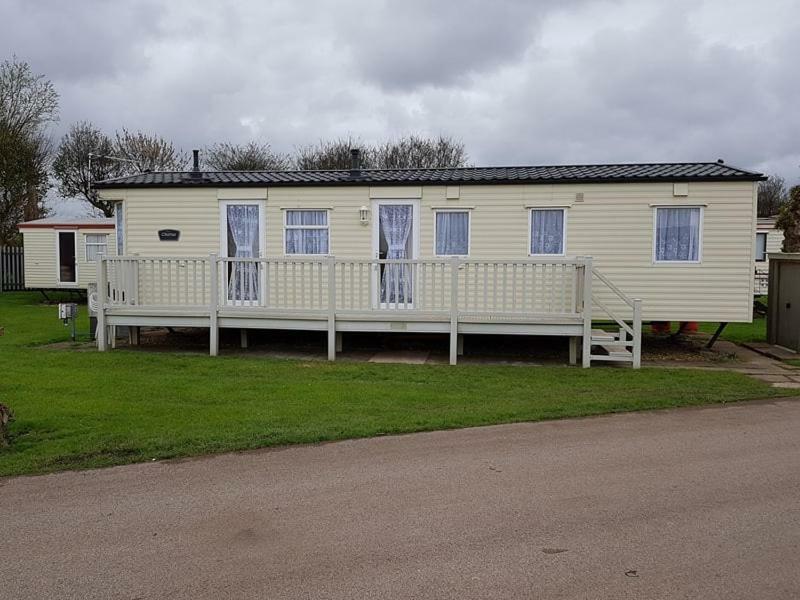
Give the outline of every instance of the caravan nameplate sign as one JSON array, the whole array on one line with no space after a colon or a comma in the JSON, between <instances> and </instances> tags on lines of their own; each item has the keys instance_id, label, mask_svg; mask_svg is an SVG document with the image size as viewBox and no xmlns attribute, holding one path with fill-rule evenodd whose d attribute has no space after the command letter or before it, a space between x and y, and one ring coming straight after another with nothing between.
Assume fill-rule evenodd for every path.
<instances>
[{"instance_id":1,"label":"caravan nameplate sign","mask_svg":"<svg viewBox=\"0 0 800 600\"><path fill-rule=\"evenodd\" d=\"M158 231L159 241L178 241L180 236L180 231L173 229L164 229Z\"/></svg>"}]
</instances>

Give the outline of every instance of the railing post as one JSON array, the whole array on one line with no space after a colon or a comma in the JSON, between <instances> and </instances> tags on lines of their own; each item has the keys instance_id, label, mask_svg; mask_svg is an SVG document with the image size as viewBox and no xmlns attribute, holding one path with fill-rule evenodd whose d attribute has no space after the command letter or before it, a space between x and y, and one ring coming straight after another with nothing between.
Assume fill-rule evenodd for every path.
<instances>
[{"instance_id":1,"label":"railing post","mask_svg":"<svg viewBox=\"0 0 800 600\"><path fill-rule=\"evenodd\" d=\"M633 316L633 345L632 349L633 357L633 368L637 369L641 367L641 330L642 326L641 303L642 303L641 299L634 299Z\"/></svg>"},{"instance_id":2,"label":"railing post","mask_svg":"<svg viewBox=\"0 0 800 600\"><path fill-rule=\"evenodd\" d=\"M210 253L209 258L210 288L209 309L210 347L210 356L218 356L219 346L218 311L219 297L218 286L219 282L218 273L218 258L216 253Z\"/></svg>"},{"instance_id":3,"label":"railing post","mask_svg":"<svg viewBox=\"0 0 800 600\"><path fill-rule=\"evenodd\" d=\"M108 286L106 268L106 260L103 254L98 254L96 261L96 272L98 281L97 286L97 329L96 338L99 351L106 351L108 348L107 331L105 309Z\"/></svg>"},{"instance_id":4,"label":"railing post","mask_svg":"<svg viewBox=\"0 0 800 600\"><path fill-rule=\"evenodd\" d=\"M329 255L328 259L328 323L327 338L328 360L334 362L336 355L336 336L335 321L336 299L336 285L335 258Z\"/></svg>"},{"instance_id":5,"label":"railing post","mask_svg":"<svg viewBox=\"0 0 800 600\"><path fill-rule=\"evenodd\" d=\"M458 280L459 258L454 258L450 260L451 274L451 288L450 311L450 344L449 361L451 365L457 364L458 348Z\"/></svg>"},{"instance_id":6,"label":"railing post","mask_svg":"<svg viewBox=\"0 0 800 600\"><path fill-rule=\"evenodd\" d=\"M139 294L139 262L138 258L132 258L132 267L131 271L132 283L130 291L129 289L130 299L130 304L135 305L139 304L138 296Z\"/></svg>"},{"instance_id":7,"label":"railing post","mask_svg":"<svg viewBox=\"0 0 800 600\"><path fill-rule=\"evenodd\" d=\"M582 352L582 364L583 368L589 368L591 363L591 346L592 324L592 281L593 277L592 270L592 256L584 256L584 267L583 288L582 292L583 300L583 329Z\"/></svg>"}]
</instances>

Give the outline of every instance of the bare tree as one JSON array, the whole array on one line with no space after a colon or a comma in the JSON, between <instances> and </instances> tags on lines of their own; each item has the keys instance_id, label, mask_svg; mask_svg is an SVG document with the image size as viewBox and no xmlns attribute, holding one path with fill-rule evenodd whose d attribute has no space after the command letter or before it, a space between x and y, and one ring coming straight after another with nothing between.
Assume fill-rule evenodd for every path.
<instances>
[{"instance_id":1,"label":"bare tree","mask_svg":"<svg viewBox=\"0 0 800 600\"><path fill-rule=\"evenodd\" d=\"M0 123L6 132L12 135L31 135L40 133L47 124L58 120L58 95L52 83L43 76L33 74L29 64L12 57L12 59L0 63Z\"/></svg>"},{"instance_id":2,"label":"bare tree","mask_svg":"<svg viewBox=\"0 0 800 600\"><path fill-rule=\"evenodd\" d=\"M389 169L463 167L468 164L468 157L463 142L456 140L452 137L442 136L435 138L427 138L413 134L394 141L390 141L378 146L375 150L374 162L376 168Z\"/></svg>"},{"instance_id":3,"label":"bare tree","mask_svg":"<svg viewBox=\"0 0 800 600\"><path fill-rule=\"evenodd\" d=\"M274 152L269 144L252 141L245 144L219 143L206 148L202 155L204 168L210 170L227 171L287 170L291 163L287 156Z\"/></svg>"},{"instance_id":4,"label":"bare tree","mask_svg":"<svg viewBox=\"0 0 800 600\"><path fill-rule=\"evenodd\" d=\"M775 226L783 231L784 237L782 251L786 253L795 253L800 252L800 185L795 185L789 192L789 199L782 206Z\"/></svg>"},{"instance_id":5,"label":"bare tree","mask_svg":"<svg viewBox=\"0 0 800 600\"><path fill-rule=\"evenodd\" d=\"M364 168L372 168L373 164L374 148L365 144L359 140L352 138L339 138L334 140L320 140L317 144L298 147L291 160L292 167L297 170L334 170L349 169L351 158L351 149L357 148L361 149L361 163Z\"/></svg>"},{"instance_id":6,"label":"bare tree","mask_svg":"<svg viewBox=\"0 0 800 600\"><path fill-rule=\"evenodd\" d=\"M58 119L58 96L51 82L41 75L34 75L27 63L14 58L0 63L0 244L13 243L19 239L16 226L20 221L38 218L45 215L44 198L49 186L47 174L52 147L45 131L48 124Z\"/></svg>"},{"instance_id":7,"label":"bare tree","mask_svg":"<svg viewBox=\"0 0 800 600\"><path fill-rule=\"evenodd\" d=\"M350 150L358 147L361 151L362 167L389 169L457 167L467 166L468 157L463 143L451 137L445 136L430 138L412 134L395 140L385 142L376 146L367 144L352 138L341 138L329 141L323 140L316 144L298 148L292 159L292 166L299 170L335 170L348 169L350 165Z\"/></svg>"},{"instance_id":8,"label":"bare tree","mask_svg":"<svg viewBox=\"0 0 800 600\"><path fill-rule=\"evenodd\" d=\"M131 132L123 127L121 132L115 132L114 149L114 155L132 161L122 168L124 174L149 171L181 171L188 165L188 155L181 150L176 148L173 143L160 136L141 132Z\"/></svg>"},{"instance_id":9,"label":"bare tree","mask_svg":"<svg viewBox=\"0 0 800 600\"><path fill-rule=\"evenodd\" d=\"M757 207L758 217L770 217L778 214L781 207L787 200L788 196L785 181L783 178L777 175L770 175L767 180L760 182L758 190L758 209Z\"/></svg>"},{"instance_id":10,"label":"bare tree","mask_svg":"<svg viewBox=\"0 0 800 600\"><path fill-rule=\"evenodd\" d=\"M94 182L122 175L127 164L107 158L115 153L114 143L111 138L89 122L79 122L71 126L67 134L62 138L53 163L53 174L58 183L59 192L66 197L76 197L87 201L90 205L103 213L107 217L113 216L113 203L102 200L93 187ZM91 162L89 158L90 153L94 155Z\"/></svg>"},{"instance_id":11,"label":"bare tree","mask_svg":"<svg viewBox=\"0 0 800 600\"><path fill-rule=\"evenodd\" d=\"M51 151L50 140L43 135L29 136L8 133L0 126L0 245L13 244L19 242L19 234L16 226L19 222L40 218L46 215L46 209L44 205L44 197L49 187L48 172Z\"/></svg>"}]
</instances>

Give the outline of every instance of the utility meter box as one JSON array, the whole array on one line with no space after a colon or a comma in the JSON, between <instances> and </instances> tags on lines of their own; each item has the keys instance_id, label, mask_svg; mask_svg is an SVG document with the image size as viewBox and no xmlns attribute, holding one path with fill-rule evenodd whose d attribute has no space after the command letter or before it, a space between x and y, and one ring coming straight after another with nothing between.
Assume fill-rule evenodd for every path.
<instances>
[{"instance_id":1,"label":"utility meter box","mask_svg":"<svg viewBox=\"0 0 800 600\"><path fill-rule=\"evenodd\" d=\"M77 316L77 303L60 303L58 306L59 318L65 321L73 319Z\"/></svg>"}]
</instances>

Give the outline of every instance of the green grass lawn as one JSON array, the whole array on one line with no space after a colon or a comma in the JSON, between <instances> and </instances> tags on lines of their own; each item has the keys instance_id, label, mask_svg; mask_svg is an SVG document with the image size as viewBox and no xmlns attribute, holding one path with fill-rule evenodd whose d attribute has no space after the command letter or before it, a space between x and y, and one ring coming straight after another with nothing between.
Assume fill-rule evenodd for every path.
<instances>
[{"instance_id":1,"label":"green grass lawn","mask_svg":"<svg viewBox=\"0 0 800 600\"><path fill-rule=\"evenodd\" d=\"M766 342L766 318L755 318L752 323L728 323L720 338L738 343L747 342ZM703 332L713 334L716 330L719 324L717 323L701 323L699 329Z\"/></svg>"},{"instance_id":2,"label":"green grass lawn","mask_svg":"<svg viewBox=\"0 0 800 600\"><path fill-rule=\"evenodd\" d=\"M0 449L0 476L102 466L164 458L270 446L490 424L599 414L611 412L694 405L783 395L787 393L737 373L662 369L539 367L398 365L362 363L334 363L235 356L212 358L200 355L117 350L106 353L68 347L40 347L47 343L67 340L69 332L57 319L55 306L41 306L35 294L0 294L0 325L6 328L0 340L0 400L15 411L10 448ZM81 330L86 331L85 307L81 307Z\"/></svg>"}]
</instances>

